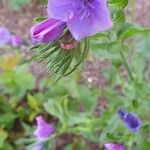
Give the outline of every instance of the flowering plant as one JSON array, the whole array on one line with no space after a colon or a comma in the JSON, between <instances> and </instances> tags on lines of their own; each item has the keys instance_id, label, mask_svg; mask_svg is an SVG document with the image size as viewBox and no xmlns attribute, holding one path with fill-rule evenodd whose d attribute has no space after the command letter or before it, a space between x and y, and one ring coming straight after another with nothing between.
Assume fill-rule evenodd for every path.
<instances>
[{"instance_id":1,"label":"flowering plant","mask_svg":"<svg viewBox=\"0 0 150 150\"><path fill-rule=\"evenodd\" d=\"M131 23L126 22L125 17L124 10L128 4L128 0L108 0L110 1L102 0L48 0L47 4L47 9L48 17L47 17L31 29L30 33L32 38L39 43L39 44L31 48L36 50L35 60L43 63L50 72L55 76L57 80L72 73L79 65L83 63L85 59L88 55L89 51L98 54L99 50L101 56L111 60L114 70L112 74L108 71L108 78L113 78L115 73L120 74L119 69L124 65L128 74L127 79L123 82L127 82L127 87L132 86L132 90L144 82L142 75L142 71L139 67L139 60L135 45L137 40L142 36L148 36L150 32L148 28L141 27L132 23L134 21L134 3L131 2L131 8L132 14L131 19ZM50 114L55 115L59 118L61 124L65 126L62 130L68 132L66 126L70 128L69 132L76 133L76 132L84 137L89 138L92 141L96 141L96 136L93 136L92 132L96 130L98 124L101 126L98 122L102 121L106 114L104 113L99 119L95 118L91 119L92 114L83 113L83 115L79 114L81 119L78 123L77 118L75 123L71 122L70 118L76 117L68 110L67 115L65 110L63 110L57 106L59 111L56 114L53 107L55 102L48 102L45 106L46 109ZM123 108L118 109L118 117L126 126L129 132L139 132L142 126L142 122L138 116L132 113L127 111ZM109 126L105 128L101 127L103 131L98 139L99 142L106 142L106 137L112 140L111 143L106 143L105 148L109 150L124 150L126 146L122 144L122 141L111 133L114 132L115 128ZM133 51L136 63L136 68L137 74L133 72L133 67L128 65L128 61L126 57L129 53L130 50ZM129 103L119 102L114 106L116 111L117 105L126 108L130 108ZM109 123L117 126L116 117L113 117ZM119 80L117 84L124 84L120 81L123 78L119 75L117 80ZM110 89L108 89L105 95L109 100ZM132 99L136 99L138 93L131 95ZM125 94L125 88L121 87L121 91ZM138 103L137 100L132 100L133 104ZM133 144L127 146L132 149ZM114 80L109 84L113 86ZM83 128L81 122L86 125ZM122 134L118 130L118 136ZM85 134L82 128L86 130ZM105 50L106 55L103 54ZM111 99L115 97L114 94ZM110 133L109 128L112 129ZM92 136L88 137L88 134ZM110 111L115 111L111 109Z\"/></svg>"},{"instance_id":2,"label":"flowering plant","mask_svg":"<svg viewBox=\"0 0 150 150\"><path fill-rule=\"evenodd\" d=\"M116 103L110 102L110 105L109 110L103 112L99 119L94 114L94 110L90 111L83 111L83 114L75 111L69 110L69 100L66 98L58 102L51 100L44 104L45 109L52 115L57 117L62 128L57 131L50 139L54 139L61 134L71 133L79 135L85 138L91 141L105 144L105 150L125 150L127 146L129 150L133 148L133 143L126 144L124 141L128 138L130 138L138 144L136 140L137 136L136 134L140 133L143 128L143 124L139 116L124 109L132 109L137 104L138 106L137 93L140 85L144 84L145 81L142 75L142 71L139 65L139 54L137 51L136 43L142 36L149 37L150 29L133 24L134 20L134 2L131 6L132 15L131 18L131 23L126 23L124 11L128 3L128 0L65 0L48 0L48 3L46 3L48 16L30 30L31 37L40 44L38 44L30 49L36 49L35 60L43 63L50 72L55 76L57 80L74 72L80 64L82 64L87 57L89 52L93 53L97 57L101 57L109 59L112 64L112 74L110 71L106 74L110 80L109 84L113 87L115 83L121 85L121 94L114 93L112 88L107 88L102 95L105 95L107 99L114 99L119 101ZM136 63L136 67L133 65L129 66L127 57L133 51ZM125 131L130 133L123 136L123 128L118 127L120 124L119 119L125 124L127 130ZM120 76L120 71L123 64L127 72L126 78ZM131 96L127 91L130 87L134 92ZM130 102L125 102L124 97L133 100ZM41 18L37 18L36 20L41 20ZM111 116L111 112L115 115ZM117 109L118 111L118 118L117 115ZM119 108L119 106L124 108Z\"/></svg>"}]
</instances>

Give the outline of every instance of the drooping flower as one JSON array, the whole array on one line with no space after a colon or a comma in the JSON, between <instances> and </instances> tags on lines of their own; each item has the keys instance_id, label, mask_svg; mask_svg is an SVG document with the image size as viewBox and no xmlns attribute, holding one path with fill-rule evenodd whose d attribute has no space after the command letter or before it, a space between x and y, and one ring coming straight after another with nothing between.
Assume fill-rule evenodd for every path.
<instances>
[{"instance_id":1,"label":"drooping flower","mask_svg":"<svg viewBox=\"0 0 150 150\"><path fill-rule=\"evenodd\" d=\"M59 20L54 19L50 18L52 19L48 19L38 24L32 28L31 28L30 32L31 36L35 41L44 43L48 43L53 41L59 37L63 32L65 27L65 23L64 23Z\"/></svg>"},{"instance_id":2,"label":"drooping flower","mask_svg":"<svg viewBox=\"0 0 150 150\"><path fill-rule=\"evenodd\" d=\"M73 36L77 41L79 41L85 37L94 35L99 32L102 31L104 31L112 27L112 23L107 5L107 0L49 0L48 3L48 15L53 18L56 19L58 19L62 21L67 23L68 28Z\"/></svg>"},{"instance_id":3,"label":"drooping flower","mask_svg":"<svg viewBox=\"0 0 150 150\"><path fill-rule=\"evenodd\" d=\"M13 35L11 38L11 42L12 46L17 47L21 46L23 43L23 39L19 36Z\"/></svg>"},{"instance_id":4,"label":"drooping flower","mask_svg":"<svg viewBox=\"0 0 150 150\"><path fill-rule=\"evenodd\" d=\"M141 123L140 118L136 115L130 112L126 112L123 108L119 108L121 109L118 109L118 115L120 118L125 124L130 131L135 132L139 131L140 127L141 127Z\"/></svg>"},{"instance_id":5,"label":"drooping flower","mask_svg":"<svg viewBox=\"0 0 150 150\"><path fill-rule=\"evenodd\" d=\"M124 145L116 143L106 143L105 146L105 150L125 150L125 149Z\"/></svg>"},{"instance_id":6,"label":"drooping flower","mask_svg":"<svg viewBox=\"0 0 150 150\"><path fill-rule=\"evenodd\" d=\"M47 138L52 135L54 131L54 127L46 122L44 120L42 116L40 116L36 118L37 122L37 128L34 133L34 134L37 138L38 140L42 140L46 138Z\"/></svg>"},{"instance_id":7,"label":"drooping flower","mask_svg":"<svg viewBox=\"0 0 150 150\"><path fill-rule=\"evenodd\" d=\"M7 28L2 26L1 28L0 26L0 44L9 44L11 41L11 34Z\"/></svg>"}]
</instances>

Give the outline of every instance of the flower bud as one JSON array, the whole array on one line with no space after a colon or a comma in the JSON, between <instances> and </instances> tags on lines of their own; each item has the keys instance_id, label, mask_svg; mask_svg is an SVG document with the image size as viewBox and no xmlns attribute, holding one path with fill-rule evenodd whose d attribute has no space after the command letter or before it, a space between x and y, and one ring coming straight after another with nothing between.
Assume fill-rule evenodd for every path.
<instances>
[{"instance_id":1,"label":"flower bud","mask_svg":"<svg viewBox=\"0 0 150 150\"><path fill-rule=\"evenodd\" d=\"M64 23L59 20L54 19L50 18L52 19L48 19L38 24L32 28L31 28L30 32L31 36L31 38L38 42L44 43L48 43L53 41L59 37L63 32L65 27L65 23Z\"/></svg>"},{"instance_id":2,"label":"flower bud","mask_svg":"<svg viewBox=\"0 0 150 150\"><path fill-rule=\"evenodd\" d=\"M121 120L123 121L126 126L130 131L135 132L139 131L140 127L141 127L141 123L140 118L136 115L130 112L126 112L123 108L120 108L118 111L118 115Z\"/></svg>"}]
</instances>

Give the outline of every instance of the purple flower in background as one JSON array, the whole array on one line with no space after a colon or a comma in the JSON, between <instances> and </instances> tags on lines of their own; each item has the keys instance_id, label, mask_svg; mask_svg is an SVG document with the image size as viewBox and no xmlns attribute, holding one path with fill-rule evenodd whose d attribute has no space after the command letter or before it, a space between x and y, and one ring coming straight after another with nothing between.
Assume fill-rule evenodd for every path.
<instances>
[{"instance_id":1,"label":"purple flower in background","mask_svg":"<svg viewBox=\"0 0 150 150\"><path fill-rule=\"evenodd\" d=\"M118 114L120 118L125 124L130 131L135 132L139 131L139 130L141 126L141 122L139 117L132 113L128 112L127 112L122 108L121 107L118 111Z\"/></svg>"},{"instance_id":2,"label":"purple flower in background","mask_svg":"<svg viewBox=\"0 0 150 150\"><path fill-rule=\"evenodd\" d=\"M62 21L67 23L67 26L69 29L74 38L78 41L84 38L85 37L94 35L99 32L102 31L104 31L112 27L112 23L107 5L107 0L49 0L48 3L48 15L53 18L56 19L58 19Z\"/></svg>"},{"instance_id":3,"label":"purple flower in background","mask_svg":"<svg viewBox=\"0 0 150 150\"><path fill-rule=\"evenodd\" d=\"M65 27L65 23L62 22L58 20L54 19L48 19L40 23L32 28L31 28L30 32L32 39L33 39L38 42L47 43L51 42L58 38L63 32Z\"/></svg>"},{"instance_id":4,"label":"purple flower in background","mask_svg":"<svg viewBox=\"0 0 150 150\"><path fill-rule=\"evenodd\" d=\"M12 46L17 47L21 46L23 43L23 39L21 37L14 35L11 37L11 42Z\"/></svg>"},{"instance_id":5,"label":"purple flower in background","mask_svg":"<svg viewBox=\"0 0 150 150\"><path fill-rule=\"evenodd\" d=\"M0 45L1 43L4 44L9 44L11 41L11 34L7 28L2 26L1 28L0 26Z\"/></svg>"},{"instance_id":6,"label":"purple flower in background","mask_svg":"<svg viewBox=\"0 0 150 150\"><path fill-rule=\"evenodd\" d=\"M105 150L125 150L125 148L122 144L112 143L106 143L105 146Z\"/></svg>"},{"instance_id":7,"label":"purple flower in background","mask_svg":"<svg viewBox=\"0 0 150 150\"><path fill-rule=\"evenodd\" d=\"M55 128L51 125L45 122L42 116L40 116L36 118L37 122L37 128L34 133L34 135L39 139L37 140L42 140L49 137L52 133L53 135L54 129Z\"/></svg>"}]
</instances>

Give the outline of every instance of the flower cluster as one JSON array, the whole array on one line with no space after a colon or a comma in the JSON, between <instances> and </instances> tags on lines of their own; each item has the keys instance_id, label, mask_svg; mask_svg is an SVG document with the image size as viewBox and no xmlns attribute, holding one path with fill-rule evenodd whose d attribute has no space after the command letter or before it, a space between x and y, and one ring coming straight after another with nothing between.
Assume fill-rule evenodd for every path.
<instances>
[{"instance_id":1,"label":"flower cluster","mask_svg":"<svg viewBox=\"0 0 150 150\"><path fill-rule=\"evenodd\" d=\"M141 126L141 122L139 117L132 113L128 112L126 112L123 108L119 108L118 113L119 118L122 120L130 131L135 132L139 131L139 130Z\"/></svg>"},{"instance_id":2,"label":"flower cluster","mask_svg":"<svg viewBox=\"0 0 150 150\"><path fill-rule=\"evenodd\" d=\"M70 30L69 31L74 38L75 40L79 41L84 38L90 36L94 35L100 31L104 31L112 27L112 23L107 5L107 0L48 0L48 5L47 9L48 15L48 19L40 23L31 29L30 33L32 38L39 42L46 43L47 43L51 42L60 37L64 31L64 29Z\"/></svg>"},{"instance_id":3,"label":"flower cluster","mask_svg":"<svg viewBox=\"0 0 150 150\"><path fill-rule=\"evenodd\" d=\"M20 36L15 35L11 34L7 28L3 26L1 27L0 28L0 44L9 44L13 46L14 47L18 47L22 45L24 41L23 40Z\"/></svg>"}]
</instances>

